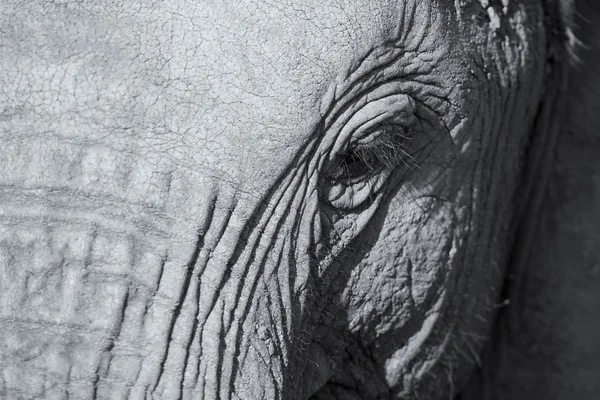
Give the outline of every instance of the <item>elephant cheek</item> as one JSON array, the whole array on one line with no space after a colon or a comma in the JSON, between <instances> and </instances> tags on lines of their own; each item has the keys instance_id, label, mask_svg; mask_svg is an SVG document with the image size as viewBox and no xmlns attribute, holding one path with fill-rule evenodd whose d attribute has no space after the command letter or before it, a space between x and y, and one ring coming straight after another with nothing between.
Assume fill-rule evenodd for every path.
<instances>
[{"instance_id":1,"label":"elephant cheek","mask_svg":"<svg viewBox=\"0 0 600 400\"><path fill-rule=\"evenodd\" d=\"M462 361L464 353L471 363L482 345L489 318L485 316L495 294L489 290L501 277L500 268L482 268L482 260L473 260L473 248L469 247L468 235L471 219L466 202L459 194L453 202L445 202L437 198L426 197L407 203L401 195L392 201L386 219L376 232L371 232L375 243L363 243L369 250L367 254L351 272L347 286L341 298L342 306L347 308L347 326L357 344L350 349L361 349L360 357L355 354L347 363L352 364L354 359L362 359L361 363L347 369L363 371L352 378L360 383L362 376L368 376L371 382L380 382L363 394L367 397L383 393L391 388L398 394L408 395L414 391L418 382L430 382L432 387L442 387L443 383L428 381L443 373L443 369Z\"/></svg>"},{"instance_id":2,"label":"elephant cheek","mask_svg":"<svg viewBox=\"0 0 600 400\"><path fill-rule=\"evenodd\" d=\"M56 197L39 207L34 200L24 202L14 195L10 204L0 204L0 316L2 323L0 357L3 374L0 383L0 397L95 398L233 398L277 398L284 389L284 371L290 359L289 347L295 336L290 329L292 322L285 312L290 306L281 303L285 291L289 294L289 276L281 275L282 288L276 278L269 288L260 274L272 272L279 260L267 259L264 265L239 256L245 263L234 263L235 251L230 244L239 242L239 223L247 216L217 211L231 209L229 196L188 196L184 190L199 186L180 175L172 180L167 206L177 204L179 216L162 219L155 209L123 202L117 207L97 207L98 197ZM122 211L137 218L123 217ZM283 245L278 252L290 250ZM202 187L212 187L204 181Z\"/></svg>"}]
</instances>

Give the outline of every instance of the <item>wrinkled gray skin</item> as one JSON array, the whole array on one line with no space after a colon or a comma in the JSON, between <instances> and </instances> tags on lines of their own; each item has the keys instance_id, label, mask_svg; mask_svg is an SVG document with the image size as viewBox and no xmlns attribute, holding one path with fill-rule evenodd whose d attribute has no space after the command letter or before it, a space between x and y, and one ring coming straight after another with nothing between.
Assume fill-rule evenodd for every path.
<instances>
[{"instance_id":1,"label":"wrinkled gray skin","mask_svg":"<svg viewBox=\"0 0 600 400\"><path fill-rule=\"evenodd\" d=\"M573 105L591 104L593 89L586 96L569 86L568 65L577 65L579 87L590 87L592 61L574 56L578 41L593 37L588 28L570 29L577 6L550 0L476 0L236 1L43 1L3 0L0 15L0 397L11 399L365 399L449 399L463 391L462 398L550 398L578 392L580 399L598 393L597 367L586 364L572 370L583 347L567 350L560 344L587 328L585 315L572 317L576 305L591 305L597 296L590 281L568 280L567 253L556 254L566 241L563 205L586 221L586 198L567 203L547 194L547 181L558 196L574 173L589 179L589 168L600 171L592 155L586 172L568 156L567 146L589 152L596 140L590 131L572 140L561 137L563 122L576 118L584 132L588 115L574 117L564 106L568 94ZM584 284L590 296L571 300ZM590 352L600 354L599 346L587 335ZM567 190L580 194L579 183Z\"/></svg>"}]
</instances>

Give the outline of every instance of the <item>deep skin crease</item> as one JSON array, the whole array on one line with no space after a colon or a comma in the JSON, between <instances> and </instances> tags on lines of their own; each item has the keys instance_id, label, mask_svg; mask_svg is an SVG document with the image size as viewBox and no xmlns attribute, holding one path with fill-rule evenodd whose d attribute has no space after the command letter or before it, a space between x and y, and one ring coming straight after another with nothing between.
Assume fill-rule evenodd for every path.
<instances>
[{"instance_id":1,"label":"deep skin crease","mask_svg":"<svg viewBox=\"0 0 600 400\"><path fill-rule=\"evenodd\" d=\"M504 275L517 187L525 164L525 149L544 91L546 37L542 4L532 0L485 7L479 2L407 1L310 2L211 2L210 7L184 0L142 5L132 2L56 3L8 0L2 13L4 58L0 63L5 113L0 121L0 227L1 252L0 313L2 325L0 394L13 398L306 399L446 398L459 391L472 371L489 330ZM374 142L368 166L348 156L356 148ZM387 145L381 140L382 125L407 139ZM353 160L354 179L342 179L349 173L348 160Z\"/></svg>"}]
</instances>

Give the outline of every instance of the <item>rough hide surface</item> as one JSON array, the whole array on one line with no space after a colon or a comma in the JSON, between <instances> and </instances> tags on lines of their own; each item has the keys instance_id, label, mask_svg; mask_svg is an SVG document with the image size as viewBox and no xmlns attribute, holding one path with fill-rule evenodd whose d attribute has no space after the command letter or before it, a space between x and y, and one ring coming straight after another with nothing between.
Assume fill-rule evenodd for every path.
<instances>
[{"instance_id":1,"label":"rough hide surface","mask_svg":"<svg viewBox=\"0 0 600 400\"><path fill-rule=\"evenodd\" d=\"M579 211L578 201L550 202L545 183L558 194L581 165L552 148L569 149L592 136L579 134L558 141L568 43L576 55L577 45L572 4L537 0L480 0L235 1L43 1L3 0L0 11L0 397L11 399L444 399L458 395L479 364L486 362L469 387L475 392L501 386L507 396L525 392L530 379L520 381L512 375L538 374L540 382L557 377L538 368L561 359L513 344L514 332L537 338L536 330L521 322L533 315L552 324L569 309L553 307L541 313L567 272L549 283L530 271L557 272L559 267L537 259L540 269L523 268L549 239L537 234L540 225L560 246L562 227L556 205ZM526 249L512 253L515 235L528 237ZM531 198L544 204L541 213L526 214ZM507 291L514 305L497 313ZM568 92L583 105L592 92L579 93ZM541 342L567 337L551 329ZM515 370L514 363L531 354L530 364ZM488 365L503 371L491 380L486 376ZM504 285L507 272L519 277L517 284ZM558 377L576 382L564 367ZM561 286L567 299L574 285ZM572 325L584 327L584 315ZM531 291L528 282L542 282Z\"/></svg>"}]
</instances>

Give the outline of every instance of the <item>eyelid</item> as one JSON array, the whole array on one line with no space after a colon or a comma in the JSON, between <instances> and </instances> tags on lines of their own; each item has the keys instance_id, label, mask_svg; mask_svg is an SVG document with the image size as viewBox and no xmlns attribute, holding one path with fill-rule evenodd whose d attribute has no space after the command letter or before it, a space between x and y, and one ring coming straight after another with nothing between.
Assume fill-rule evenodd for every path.
<instances>
[{"instance_id":1,"label":"eyelid","mask_svg":"<svg viewBox=\"0 0 600 400\"><path fill-rule=\"evenodd\" d=\"M339 154L345 148L351 144L356 144L365 145L377 139L377 131L372 129L383 123L387 123L405 127L409 127L414 121L416 117L416 105L414 100L409 96L405 94L392 94L369 102L356 111L349 120L345 123L338 136L343 142L336 144L333 154Z\"/></svg>"}]
</instances>

